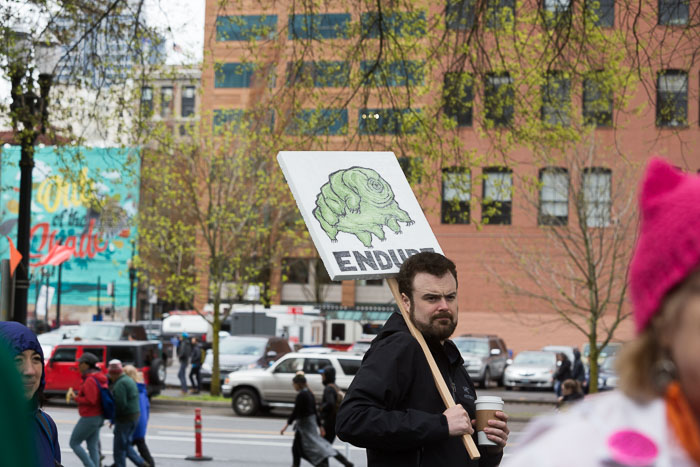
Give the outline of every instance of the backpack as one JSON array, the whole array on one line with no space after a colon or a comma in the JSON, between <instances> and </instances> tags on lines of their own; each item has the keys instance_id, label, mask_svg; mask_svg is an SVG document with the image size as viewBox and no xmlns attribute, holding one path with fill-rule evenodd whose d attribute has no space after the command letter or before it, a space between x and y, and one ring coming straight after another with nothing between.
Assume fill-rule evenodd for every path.
<instances>
[{"instance_id":1,"label":"backpack","mask_svg":"<svg viewBox=\"0 0 700 467\"><path fill-rule=\"evenodd\" d=\"M39 409L35 415L35 419L39 424L49 441L49 444L51 449L55 467L63 467L56 459L53 441L53 430L45 415L43 411Z\"/></svg>"},{"instance_id":2,"label":"backpack","mask_svg":"<svg viewBox=\"0 0 700 467\"><path fill-rule=\"evenodd\" d=\"M113 421L115 417L116 407L113 395L107 384L102 384L97 378L93 376L92 378L97 385L99 389L100 393L100 400L102 408L102 414L104 418Z\"/></svg>"},{"instance_id":3,"label":"backpack","mask_svg":"<svg viewBox=\"0 0 700 467\"><path fill-rule=\"evenodd\" d=\"M339 389L339 387L334 383L330 383L329 386L331 387L335 390L336 394L335 412L337 413L340 406L345 396L345 392Z\"/></svg>"}]
</instances>

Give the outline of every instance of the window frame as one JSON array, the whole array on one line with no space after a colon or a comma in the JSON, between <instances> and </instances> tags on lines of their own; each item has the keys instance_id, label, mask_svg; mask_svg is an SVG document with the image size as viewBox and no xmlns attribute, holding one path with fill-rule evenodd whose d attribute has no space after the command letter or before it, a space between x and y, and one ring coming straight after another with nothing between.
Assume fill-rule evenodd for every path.
<instances>
[{"instance_id":1,"label":"window frame","mask_svg":"<svg viewBox=\"0 0 700 467\"><path fill-rule=\"evenodd\" d=\"M667 69L659 72L657 76L656 126L660 128L680 128L688 126L688 72L684 70L674 69ZM668 84L668 80L664 78L673 76L684 77L685 79L684 90L676 91L661 90L662 80ZM667 111L670 107L674 114L669 116ZM674 96L669 98L670 94Z\"/></svg>"},{"instance_id":2,"label":"window frame","mask_svg":"<svg viewBox=\"0 0 700 467\"><path fill-rule=\"evenodd\" d=\"M684 27L689 24L690 16L690 4L688 0L658 0L658 26L669 26ZM680 19L675 18L671 15L678 15L679 10L684 17Z\"/></svg>"},{"instance_id":3,"label":"window frame","mask_svg":"<svg viewBox=\"0 0 700 467\"><path fill-rule=\"evenodd\" d=\"M562 167L555 167L544 167L539 170L538 178L540 182L538 212L538 225L543 226L563 226L568 224L569 203L570 181L568 170ZM564 175L566 182L566 194L564 199L549 199L545 199L545 176L550 173L554 175ZM565 207L566 215L546 214L543 212L545 203L550 203L554 206L561 205ZM557 183L555 181L555 193L557 192L556 187Z\"/></svg>"},{"instance_id":4,"label":"window frame","mask_svg":"<svg viewBox=\"0 0 700 467\"><path fill-rule=\"evenodd\" d=\"M298 14L290 14L288 20L288 40L314 40L337 39L345 39L348 35L348 28L351 21L351 17L350 13L339 12L337 13L320 13ZM297 20L299 17L304 19Z\"/></svg>"},{"instance_id":5,"label":"window frame","mask_svg":"<svg viewBox=\"0 0 700 467\"><path fill-rule=\"evenodd\" d=\"M244 42L252 40L258 41L269 40L273 39L277 33L278 16L275 13L270 15L223 15L217 16L215 25L217 42ZM225 28L233 26L230 36L224 37ZM256 28L260 29L264 34L256 34ZM232 24L240 19L242 24ZM264 29L269 27L269 32ZM223 23L228 21L228 25Z\"/></svg>"},{"instance_id":6,"label":"window frame","mask_svg":"<svg viewBox=\"0 0 700 467\"><path fill-rule=\"evenodd\" d=\"M615 10L616 4L615 0L585 0L586 19L593 19L593 25L602 28L615 28Z\"/></svg>"},{"instance_id":7,"label":"window frame","mask_svg":"<svg viewBox=\"0 0 700 467\"><path fill-rule=\"evenodd\" d=\"M443 76L443 112L450 118L456 121L458 127L473 127L474 90L474 77L472 73L466 72L446 72Z\"/></svg>"},{"instance_id":8,"label":"window frame","mask_svg":"<svg viewBox=\"0 0 700 467\"><path fill-rule=\"evenodd\" d=\"M490 225L511 225L512 221L513 176L512 169L501 166L491 166L482 168L482 206L481 219L483 224ZM509 200L494 199L488 198L486 195L489 188L487 183L491 175L500 175L501 173L509 177L510 188L509 191ZM492 208L498 211L493 214L487 214ZM504 193L503 189L495 186L493 187Z\"/></svg>"},{"instance_id":9,"label":"window frame","mask_svg":"<svg viewBox=\"0 0 700 467\"><path fill-rule=\"evenodd\" d=\"M441 224L470 224L471 191L472 187L471 171L467 168L462 166L451 166L442 169L441 192ZM460 191L456 188L452 188L446 185L452 183L454 185L462 180L458 180L446 183L446 179L449 179L451 175L457 175L467 179L464 183L465 188ZM451 196L449 200L447 190L453 190L455 196Z\"/></svg>"},{"instance_id":10,"label":"window frame","mask_svg":"<svg viewBox=\"0 0 700 467\"><path fill-rule=\"evenodd\" d=\"M250 88L255 79L256 69L254 63L244 62L226 62L215 68L215 88L224 89L241 89ZM239 76L241 78L235 78Z\"/></svg>"},{"instance_id":11,"label":"window frame","mask_svg":"<svg viewBox=\"0 0 700 467\"><path fill-rule=\"evenodd\" d=\"M595 124L597 128L608 127L612 127L613 123L613 108L614 102L612 89L600 89L601 87L606 88L605 80L601 78L604 74L603 70L598 70L589 73L584 77L582 97L582 116L584 124L589 125ZM604 105L607 100L607 108L603 110ZM591 99L590 95L596 98ZM606 92L608 96L603 96ZM597 102L599 98L602 102Z\"/></svg>"},{"instance_id":12,"label":"window frame","mask_svg":"<svg viewBox=\"0 0 700 467\"><path fill-rule=\"evenodd\" d=\"M484 119L490 127L497 128L507 128L513 125L515 116L514 109L515 89L510 72L495 72L487 73L485 78L484 95ZM511 101L504 103L502 109L495 108L495 103L503 102L506 99ZM496 81L504 81L497 84Z\"/></svg>"},{"instance_id":13,"label":"window frame","mask_svg":"<svg viewBox=\"0 0 700 467\"><path fill-rule=\"evenodd\" d=\"M471 30L475 24L475 0L447 0L445 11L445 26L447 30L462 31Z\"/></svg>"},{"instance_id":14,"label":"window frame","mask_svg":"<svg viewBox=\"0 0 700 467\"><path fill-rule=\"evenodd\" d=\"M172 117L174 113L174 86L170 85L160 86L160 106L159 113L160 117L164 119ZM166 99L167 94L166 90L169 90L169 99Z\"/></svg>"},{"instance_id":15,"label":"window frame","mask_svg":"<svg viewBox=\"0 0 700 467\"><path fill-rule=\"evenodd\" d=\"M182 86L181 97L181 107L180 111L181 117L186 118L190 117L195 115L196 107L196 86L191 85ZM193 96L189 97L186 95L191 91Z\"/></svg>"},{"instance_id":16,"label":"window frame","mask_svg":"<svg viewBox=\"0 0 700 467\"><path fill-rule=\"evenodd\" d=\"M610 226L611 222L612 200L612 170L604 167L585 167L581 175L583 209L582 213L585 217L586 226L589 228L602 228ZM607 175L607 188L606 199L601 199L597 196L596 199L590 199L590 195L586 178L591 175ZM604 209L602 217L598 212L591 216L592 211L601 211L601 207ZM594 217L597 222L591 222Z\"/></svg>"},{"instance_id":17,"label":"window frame","mask_svg":"<svg viewBox=\"0 0 700 467\"><path fill-rule=\"evenodd\" d=\"M542 86L541 91L542 102L541 109L541 121L546 125L552 127L569 127L571 123L571 80L567 73L559 70L552 70L545 73L545 82Z\"/></svg>"}]
</instances>

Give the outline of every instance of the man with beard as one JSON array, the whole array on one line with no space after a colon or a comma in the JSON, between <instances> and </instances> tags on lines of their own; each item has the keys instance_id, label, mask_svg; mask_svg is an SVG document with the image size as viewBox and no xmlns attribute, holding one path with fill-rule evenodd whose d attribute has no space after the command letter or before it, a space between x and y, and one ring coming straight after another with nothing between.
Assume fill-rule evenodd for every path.
<instances>
[{"instance_id":1,"label":"man with beard","mask_svg":"<svg viewBox=\"0 0 700 467\"><path fill-rule=\"evenodd\" d=\"M433 380L428 363L418 343L410 333L402 316L396 312L389 318L363 359L362 365L349 388L337 415L336 429L340 439L367 449L368 466L431 466L450 467L465 466L482 467L499 465L508 436L507 414L496 411L497 420L490 420L486 436L498 445L490 450L480 446L481 459L471 460L461 439L461 435L474 435L476 393L472 382L464 368L460 352L449 338L458 322L457 275L454 263L440 254L423 252L410 257L402 264L397 280L403 304L409 311L413 323L423 335L442 375L457 405L446 409Z\"/></svg>"}]
</instances>

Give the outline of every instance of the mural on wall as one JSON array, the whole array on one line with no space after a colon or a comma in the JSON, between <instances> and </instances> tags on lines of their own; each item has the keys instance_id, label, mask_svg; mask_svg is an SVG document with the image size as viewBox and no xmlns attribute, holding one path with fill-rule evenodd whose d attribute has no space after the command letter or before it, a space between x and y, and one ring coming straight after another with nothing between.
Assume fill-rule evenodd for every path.
<instances>
[{"instance_id":1,"label":"mural on wall","mask_svg":"<svg viewBox=\"0 0 700 467\"><path fill-rule=\"evenodd\" d=\"M61 304L69 305L96 306L98 298L98 277L100 282L100 307L112 306L112 297L107 295L108 284L114 283L114 306L127 307L129 303L128 261L131 257L136 235L134 222L138 206L139 185L137 171L127 165L135 158L133 149L103 148L81 148L61 149L60 156L53 147L36 147L33 175L31 214L30 267L32 282L29 294L30 305L35 302L41 275L40 268L34 267L57 242L72 249L71 258L62 266ZM6 235L16 241L16 227L19 203L20 173L18 163L20 156L20 147L4 147L1 156L0 177L2 189L0 193L0 230L5 232L0 240L0 250L3 258L9 256ZM50 287L57 287L57 268L48 268ZM82 154L81 163L70 162L69 151Z\"/></svg>"}]
</instances>

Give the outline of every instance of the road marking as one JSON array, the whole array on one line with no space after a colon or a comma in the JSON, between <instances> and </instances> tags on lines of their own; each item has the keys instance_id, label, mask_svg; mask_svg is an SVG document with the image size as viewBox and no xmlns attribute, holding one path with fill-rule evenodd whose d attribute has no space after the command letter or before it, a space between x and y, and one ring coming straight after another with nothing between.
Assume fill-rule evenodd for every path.
<instances>
[{"instance_id":1,"label":"road marking","mask_svg":"<svg viewBox=\"0 0 700 467\"><path fill-rule=\"evenodd\" d=\"M155 453L151 453L151 456L155 458L183 459L187 457L187 455L165 454ZM69 453L74 454L73 450L69 448L61 448L61 453ZM113 451L101 449L101 453L107 455L113 455Z\"/></svg>"}]
</instances>

